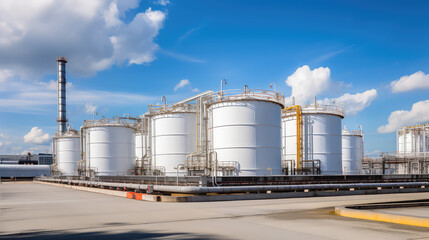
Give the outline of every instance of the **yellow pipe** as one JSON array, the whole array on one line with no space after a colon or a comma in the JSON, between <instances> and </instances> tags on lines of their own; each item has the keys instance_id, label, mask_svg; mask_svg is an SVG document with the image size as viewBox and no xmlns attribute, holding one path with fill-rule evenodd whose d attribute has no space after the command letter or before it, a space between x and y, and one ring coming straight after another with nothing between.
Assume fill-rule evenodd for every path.
<instances>
[{"instance_id":1,"label":"yellow pipe","mask_svg":"<svg viewBox=\"0 0 429 240\"><path fill-rule=\"evenodd\" d=\"M294 106L282 109L283 110L287 111L295 108L296 110L296 126L297 134L296 138L297 146L297 170L301 168L302 152L301 148L302 142L301 130L302 122L302 109L300 105L296 105Z\"/></svg>"}]
</instances>

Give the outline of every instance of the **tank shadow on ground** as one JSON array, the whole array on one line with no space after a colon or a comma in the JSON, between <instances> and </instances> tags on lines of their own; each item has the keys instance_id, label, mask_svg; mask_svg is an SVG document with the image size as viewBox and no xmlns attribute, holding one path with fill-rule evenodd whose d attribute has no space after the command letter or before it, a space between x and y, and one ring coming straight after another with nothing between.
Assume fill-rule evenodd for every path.
<instances>
[{"instance_id":1,"label":"tank shadow on ground","mask_svg":"<svg viewBox=\"0 0 429 240\"><path fill-rule=\"evenodd\" d=\"M0 239L24 239L39 240L70 239L78 239L82 240L89 239L99 239L108 240L119 239L123 240L134 239L202 239L206 240L225 239L219 236L187 233L173 232L167 233L153 232L133 231L117 233L112 233L101 231L88 232L80 233L76 232L60 231L47 231L45 232L37 232L21 233L4 235L0 236Z\"/></svg>"}]
</instances>

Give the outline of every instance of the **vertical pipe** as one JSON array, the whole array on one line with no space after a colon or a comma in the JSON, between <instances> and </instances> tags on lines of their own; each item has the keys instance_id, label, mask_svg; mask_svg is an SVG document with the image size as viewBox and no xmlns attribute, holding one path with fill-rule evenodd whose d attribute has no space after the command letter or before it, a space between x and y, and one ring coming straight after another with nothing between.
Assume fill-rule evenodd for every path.
<instances>
[{"instance_id":1,"label":"vertical pipe","mask_svg":"<svg viewBox=\"0 0 429 240\"><path fill-rule=\"evenodd\" d=\"M67 59L64 57L58 57L56 61L57 61L58 71L58 116L57 120L58 124L58 130L60 134L66 132L66 125L67 121L66 114L66 79L65 75L66 71L66 67Z\"/></svg>"}]
</instances>

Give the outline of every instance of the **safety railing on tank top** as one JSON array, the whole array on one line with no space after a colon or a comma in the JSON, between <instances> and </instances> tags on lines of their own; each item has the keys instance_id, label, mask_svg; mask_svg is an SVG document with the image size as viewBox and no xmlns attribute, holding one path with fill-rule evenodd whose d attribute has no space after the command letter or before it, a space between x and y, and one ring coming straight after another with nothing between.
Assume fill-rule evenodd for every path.
<instances>
[{"instance_id":1,"label":"safety railing on tank top","mask_svg":"<svg viewBox=\"0 0 429 240\"><path fill-rule=\"evenodd\" d=\"M337 115L344 117L344 111L343 107L335 105L323 105L319 104L313 105L315 104L311 105L307 105L301 106L302 108L302 114L308 114L321 113ZM290 109L292 110L286 110L282 112L282 117L294 116L296 114L296 110L294 109Z\"/></svg>"},{"instance_id":2,"label":"safety railing on tank top","mask_svg":"<svg viewBox=\"0 0 429 240\"><path fill-rule=\"evenodd\" d=\"M149 109L148 111L150 115L164 114L167 113L188 112L196 112L196 108L195 104L171 104L169 105L149 105Z\"/></svg>"},{"instance_id":3,"label":"safety railing on tank top","mask_svg":"<svg viewBox=\"0 0 429 240\"><path fill-rule=\"evenodd\" d=\"M362 136L363 134L362 130L349 130L343 129L342 131L342 135L349 135Z\"/></svg>"},{"instance_id":4,"label":"safety railing on tank top","mask_svg":"<svg viewBox=\"0 0 429 240\"><path fill-rule=\"evenodd\" d=\"M119 126L126 127L137 128L139 124L140 118L132 117L115 117L117 118L107 119L101 118L103 119L85 120L84 123L84 127L88 127L107 126Z\"/></svg>"},{"instance_id":5,"label":"safety railing on tank top","mask_svg":"<svg viewBox=\"0 0 429 240\"><path fill-rule=\"evenodd\" d=\"M204 97L205 100L210 104L218 102L229 101L252 100L261 100L274 102L284 106L284 97L282 93L267 90L253 89L249 89L240 89L226 90L218 92L213 93Z\"/></svg>"}]
</instances>

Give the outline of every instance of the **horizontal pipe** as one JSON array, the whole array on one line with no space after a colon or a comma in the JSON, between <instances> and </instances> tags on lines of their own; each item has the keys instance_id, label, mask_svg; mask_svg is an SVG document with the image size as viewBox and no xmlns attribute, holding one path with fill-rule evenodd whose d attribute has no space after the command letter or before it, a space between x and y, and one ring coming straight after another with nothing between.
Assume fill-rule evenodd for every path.
<instances>
[{"instance_id":1,"label":"horizontal pipe","mask_svg":"<svg viewBox=\"0 0 429 240\"><path fill-rule=\"evenodd\" d=\"M190 193L223 193L246 192L262 192L267 191L282 192L293 191L316 190L326 190L341 189L341 190L353 188L357 189L360 188L376 188L380 187L382 188L405 187L415 187L428 186L429 182L407 182L403 183L368 183L346 184L317 184L295 185L267 185L247 186L209 187L185 186L154 185L153 187L154 191L165 192Z\"/></svg>"},{"instance_id":2,"label":"horizontal pipe","mask_svg":"<svg viewBox=\"0 0 429 240\"><path fill-rule=\"evenodd\" d=\"M138 190L147 190L149 186L153 186L153 191L160 192L192 193L224 193L247 192L262 192L266 191L281 192L295 191L314 190L348 190L352 188L356 189L365 188L383 188L414 187L429 186L429 182L409 182L387 183L358 183L336 184L315 184L293 185L266 185L246 186L210 187L188 186L153 185L143 184L122 183L106 182L93 181L75 180L49 179L40 179L41 181L54 182L62 182L62 183L99 186L123 188L126 188Z\"/></svg>"}]
</instances>

